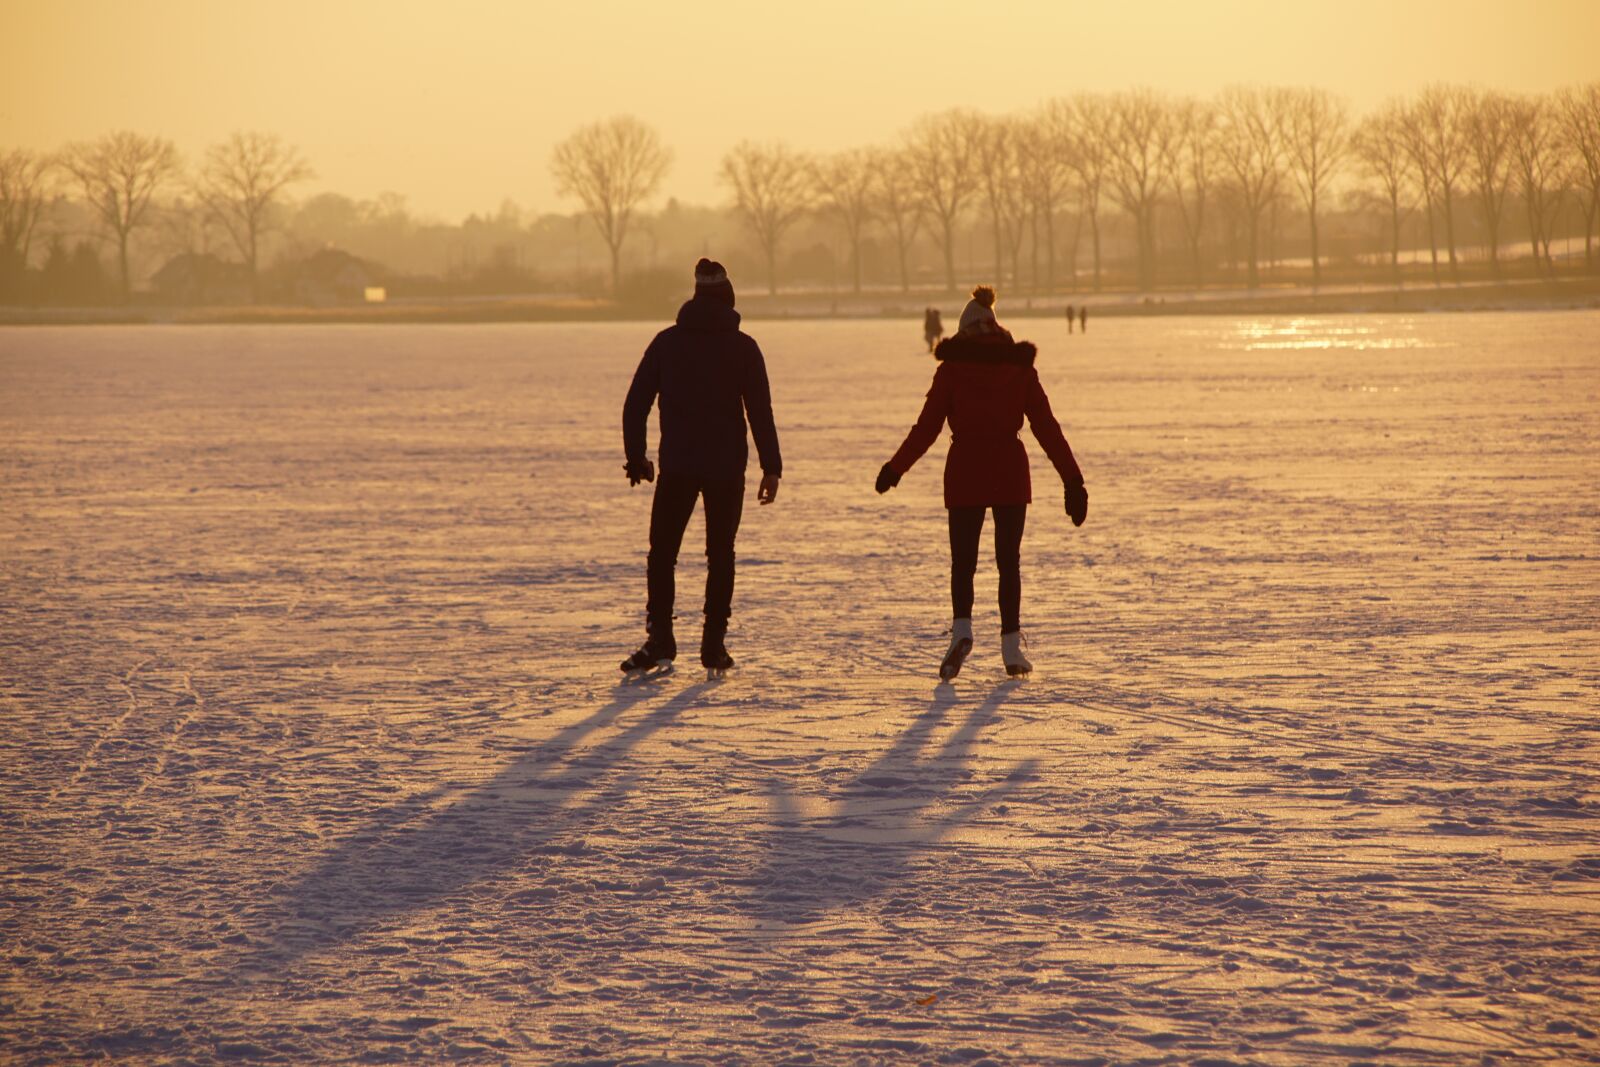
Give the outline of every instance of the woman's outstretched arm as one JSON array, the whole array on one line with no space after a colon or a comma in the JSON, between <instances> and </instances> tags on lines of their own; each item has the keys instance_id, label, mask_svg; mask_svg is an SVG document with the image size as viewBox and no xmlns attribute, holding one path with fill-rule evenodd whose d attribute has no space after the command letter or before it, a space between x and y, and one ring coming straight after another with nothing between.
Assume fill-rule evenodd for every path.
<instances>
[{"instance_id":1,"label":"woman's outstretched arm","mask_svg":"<svg viewBox=\"0 0 1600 1067\"><path fill-rule=\"evenodd\" d=\"M948 380L945 371L945 365L941 364L935 375L922 410L915 424L888 464L896 475L904 475L920 459L939 437L948 414L950 397Z\"/></svg>"},{"instance_id":2,"label":"woman's outstretched arm","mask_svg":"<svg viewBox=\"0 0 1600 1067\"><path fill-rule=\"evenodd\" d=\"M1083 484L1083 476L1069 445L1053 412L1046 394L1035 370L1029 384L1025 410L1033 435L1047 454L1065 485L1074 486Z\"/></svg>"}]
</instances>

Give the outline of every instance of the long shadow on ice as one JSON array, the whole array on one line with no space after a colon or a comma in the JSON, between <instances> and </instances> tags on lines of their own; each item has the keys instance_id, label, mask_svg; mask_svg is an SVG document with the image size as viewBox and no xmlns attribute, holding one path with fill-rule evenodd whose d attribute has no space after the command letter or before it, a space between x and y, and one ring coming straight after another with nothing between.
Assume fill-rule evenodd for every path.
<instances>
[{"instance_id":1,"label":"long shadow on ice","mask_svg":"<svg viewBox=\"0 0 1600 1067\"><path fill-rule=\"evenodd\" d=\"M992 787L958 797L954 793L973 777L972 765L980 735L1018 684L1006 681L973 706L941 745L929 752L931 737L963 704L953 687L941 685L927 706L886 751L843 786L831 790L833 798L825 814L807 818L786 783L776 780L769 786L773 828L765 841L766 857L756 876L757 888L745 908L759 919L788 923L812 922L841 905L857 906L907 880L913 863L1031 777L1037 761L1030 759L1014 764Z\"/></svg>"},{"instance_id":2,"label":"long shadow on ice","mask_svg":"<svg viewBox=\"0 0 1600 1067\"><path fill-rule=\"evenodd\" d=\"M267 953L281 962L343 941L389 918L442 903L480 881L505 873L534 855L582 849L569 835L616 801L618 793L632 787L628 777L613 775L639 744L667 725L705 693L709 684L701 682L679 691L635 721L581 753L575 751L586 738L606 728L635 705L662 692L652 683L619 685L606 705L521 754L488 780L465 788L446 786L371 813L360 829L344 838L277 896L282 925ZM454 791L458 799L439 802Z\"/></svg>"}]
</instances>

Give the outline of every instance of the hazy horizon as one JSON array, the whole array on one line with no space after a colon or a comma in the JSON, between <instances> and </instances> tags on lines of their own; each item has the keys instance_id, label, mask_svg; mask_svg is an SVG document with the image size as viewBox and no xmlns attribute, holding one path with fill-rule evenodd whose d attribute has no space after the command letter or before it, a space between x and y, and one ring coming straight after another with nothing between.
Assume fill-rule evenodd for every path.
<instances>
[{"instance_id":1,"label":"hazy horizon","mask_svg":"<svg viewBox=\"0 0 1600 1067\"><path fill-rule=\"evenodd\" d=\"M1057 94L1142 87L1202 95L1236 82L1311 84L1340 93L1360 110L1433 81L1477 83L1515 91L1542 91L1600 76L1590 42L1600 38L1600 5L1579 0L1542 0L1510 19L1501 4L1425 1L1392 10L1373 0L1307 5L1154 2L1078 10L1020 4L808 5L794 23L707 6L678 11L621 3L543 11L500 2L453 4L446 13L414 1L319 8L303 1L219 6L187 0L163 0L132 9L84 0L49 5L7 4L11 31L0 46L0 144L46 150L122 127L170 137L189 160L239 128L276 132L300 149L318 173L297 194L335 191L358 198L396 191L420 214L454 220L510 199L533 211L572 211L577 204L557 198L548 168L551 148L580 124L617 113L631 113L657 128L676 156L658 197L717 204L728 198L714 178L720 157L739 139L782 140L810 152L888 141L920 114L962 104L993 112L1021 109ZM1236 28L1230 46L1197 53L1192 42L1214 36L1219 25Z\"/></svg>"}]
</instances>

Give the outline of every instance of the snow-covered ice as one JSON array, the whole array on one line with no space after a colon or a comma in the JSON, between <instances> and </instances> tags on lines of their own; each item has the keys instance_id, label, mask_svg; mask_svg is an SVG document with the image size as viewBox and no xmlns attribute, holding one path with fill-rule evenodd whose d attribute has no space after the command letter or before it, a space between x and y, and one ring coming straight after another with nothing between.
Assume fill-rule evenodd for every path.
<instances>
[{"instance_id":1,"label":"snow-covered ice","mask_svg":"<svg viewBox=\"0 0 1600 1067\"><path fill-rule=\"evenodd\" d=\"M648 486L631 491L621 473L620 403L651 325L33 328L0 331L0 1059L44 1063L100 1056L138 1060L843 1063L1439 1063L1600 1061L1600 314L1554 312L1414 317L1103 319L1071 338L1056 320L1019 320L1091 488L1089 522L1073 530L1038 446L1023 575L1031 680L1004 680L988 543L980 566L976 649L955 686L936 684L949 616L940 445L886 498L871 483L915 415L932 369L915 322L751 323L768 356L787 470L778 504L744 511L728 680L692 669L622 685L615 666L641 639ZM680 642L693 652L702 568L694 520L680 565Z\"/></svg>"}]
</instances>

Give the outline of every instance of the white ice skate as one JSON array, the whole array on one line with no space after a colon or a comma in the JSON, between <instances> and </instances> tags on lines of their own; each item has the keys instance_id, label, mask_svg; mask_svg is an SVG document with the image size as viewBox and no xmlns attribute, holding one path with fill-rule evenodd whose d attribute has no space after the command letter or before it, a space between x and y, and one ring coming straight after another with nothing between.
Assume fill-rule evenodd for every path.
<instances>
[{"instance_id":1,"label":"white ice skate","mask_svg":"<svg viewBox=\"0 0 1600 1067\"><path fill-rule=\"evenodd\" d=\"M957 676L965 659L973 648L971 618L958 618L953 621L951 631L951 643L939 669L940 678L944 681L950 681Z\"/></svg>"},{"instance_id":2,"label":"white ice skate","mask_svg":"<svg viewBox=\"0 0 1600 1067\"><path fill-rule=\"evenodd\" d=\"M1002 657L1008 675L1014 677L1026 676L1031 673L1033 666L1023 653L1023 638L1020 631L1002 635Z\"/></svg>"}]
</instances>

